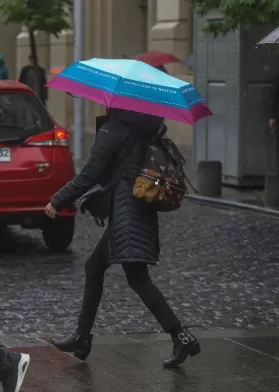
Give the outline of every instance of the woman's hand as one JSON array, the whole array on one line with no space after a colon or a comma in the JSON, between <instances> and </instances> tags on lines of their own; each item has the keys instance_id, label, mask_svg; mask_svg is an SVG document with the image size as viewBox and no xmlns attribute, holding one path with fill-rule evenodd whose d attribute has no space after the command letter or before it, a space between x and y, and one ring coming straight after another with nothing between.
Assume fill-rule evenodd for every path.
<instances>
[{"instance_id":1,"label":"woman's hand","mask_svg":"<svg viewBox=\"0 0 279 392\"><path fill-rule=\"evenodd\" d=\"M45 208L45 212L48 217L52 219L55 219L57 214L57 212L55 208L50 204L52 203L49 203Z\"/></svg>"}]
</instances>

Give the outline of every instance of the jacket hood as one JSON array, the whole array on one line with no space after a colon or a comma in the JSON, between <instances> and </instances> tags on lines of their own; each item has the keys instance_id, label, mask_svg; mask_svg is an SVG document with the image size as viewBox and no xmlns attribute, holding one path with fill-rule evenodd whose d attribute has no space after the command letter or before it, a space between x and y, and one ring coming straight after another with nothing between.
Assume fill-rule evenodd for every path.
<instances>
[{"instance_id":1,"label":"jacket hood","mask_svg":"<svg viewBox=\"0 0 279 392\"><path fill-rule=\"evenodd\" d=\"M163 118L155 116L127 110L119 109L115 109L109 108L107 112L110 118L117 120L126 124L141 132L148 133L154 133L158 132L163 121Z\"/></svg>"}]
</instances>

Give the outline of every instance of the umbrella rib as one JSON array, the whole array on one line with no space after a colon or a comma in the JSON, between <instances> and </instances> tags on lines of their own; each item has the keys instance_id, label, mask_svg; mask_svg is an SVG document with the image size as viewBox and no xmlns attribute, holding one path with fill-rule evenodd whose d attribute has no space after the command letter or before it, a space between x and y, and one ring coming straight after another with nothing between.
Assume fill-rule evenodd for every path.
<instances>
[{"instance_id":1,"label":"umbrella rib","mask_svg":"<svg viewBox=\"0 0 279 392\"><path fill-rule=\"evenodd\" d=\"M123 78L123 76L119 76L119 79L116 85L112 94L110 105L112 105L114 102L116 98L116 92L118 87L120 83ZM135 62L133 66L133 69L137 63ZM132 69L128 70L131 71L131 70ZM126 73L127 75L127 72Z\"/></svg>"}]
</instances>

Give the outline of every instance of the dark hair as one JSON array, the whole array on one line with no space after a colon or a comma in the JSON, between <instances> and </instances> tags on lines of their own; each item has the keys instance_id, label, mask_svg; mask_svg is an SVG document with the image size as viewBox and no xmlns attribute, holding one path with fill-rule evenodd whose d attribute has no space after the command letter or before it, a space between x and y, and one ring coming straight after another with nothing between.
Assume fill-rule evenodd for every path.
<instances>
[{"instance_id":1,"label":"dark hair","mask_svg":"<svg viewBox=\"0 0 279 392\"><path fill-rule=\"evenodd\" d=\"M154 67L161 71L167 74L168 74L168 72L166 68L162 65L160 66Z\"/></svg>"}]
</instances>

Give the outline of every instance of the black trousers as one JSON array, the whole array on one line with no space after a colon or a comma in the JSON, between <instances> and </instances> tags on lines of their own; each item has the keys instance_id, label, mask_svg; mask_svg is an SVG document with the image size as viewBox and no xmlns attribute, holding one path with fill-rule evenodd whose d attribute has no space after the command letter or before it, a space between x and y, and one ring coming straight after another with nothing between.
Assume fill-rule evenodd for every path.
<instances>
[{"instance_id":1,"label":"black trousers","mask_svg":"<svg viewBox=\"0 0 279 392\"><path fill-rule=\"evenodd\" d=\"M104 277L106 271L109 266L107 262L108 258L108 236L106 231L97 245L94 251L87 261L85 266L86 276L85 288L82 307L78 321L78 326L77 331L79 335L84 336L89 335L93 326L101 299L103 291ZM172 329L180 324L178 319L171 309L163 295L150 279L148 268L147 264L141 263L123 263L122 266L125 272L128 284L137 294L159 323L165 332L169 333Z\"/></svg>"}]
</instances>

